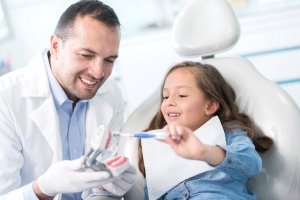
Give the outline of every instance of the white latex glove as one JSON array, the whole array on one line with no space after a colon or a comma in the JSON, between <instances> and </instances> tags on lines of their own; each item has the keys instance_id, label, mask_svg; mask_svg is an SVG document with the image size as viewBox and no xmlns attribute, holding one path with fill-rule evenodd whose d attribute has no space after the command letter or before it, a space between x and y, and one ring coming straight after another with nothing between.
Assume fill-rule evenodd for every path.
<instances>
[{"instance_id":1,"label":"white latex glove","mask_svg":"<svg viewBox=\"0 0 300 200\"><path fill-rule=\"evenodd\" d=\"M108 172L100 171L83 171L82 169L84 161L83 157L75 160L66 160L62 161L52 164L46 172L38 178L37 182L40 188L43 193L49 196L54 196L59 193L72 193L81 192L85 190L90 188L97 187L108 181L110 176Z\"/></svg>"},{"instance_id":2,"label":"white latex glove","mask_svg":"<svg viewBox=\"0 0 300 200\"><path fill-rule=\"evenodd\" d=\"M112 182L101 185L103 188L113 194L113 195L121 197L122 196L128 191L130 190L134 183L137 175L136 170L132 165L130 165L127 170L126 170L121 174L117 177L113 178Z\"/></svg>"}]
</instances>

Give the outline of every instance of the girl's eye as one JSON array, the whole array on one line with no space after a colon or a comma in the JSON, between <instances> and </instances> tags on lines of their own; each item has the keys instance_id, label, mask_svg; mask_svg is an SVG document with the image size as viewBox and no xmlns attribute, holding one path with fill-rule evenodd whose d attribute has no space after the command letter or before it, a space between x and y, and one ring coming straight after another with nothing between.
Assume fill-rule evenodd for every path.
<instances>
[{"instance_id":1,"label":"girl's eye","mask_svg":"<svg viewBox=\"0 0 300 200\"><path fill-rule=\"evenodd\" d=\"M179 98L183 98L187 97L187 95L179 95Z\"/></svg>"},{"instance_id":2,"label":"girl's eye","mask_svg":"<svg viewBox=\"0 0 300 200\"><path fill-rule=\"evenodd\" d=\"M168 99L168 96L163 96L163 100L164 100Z\"/></svg>"}]
</instances>

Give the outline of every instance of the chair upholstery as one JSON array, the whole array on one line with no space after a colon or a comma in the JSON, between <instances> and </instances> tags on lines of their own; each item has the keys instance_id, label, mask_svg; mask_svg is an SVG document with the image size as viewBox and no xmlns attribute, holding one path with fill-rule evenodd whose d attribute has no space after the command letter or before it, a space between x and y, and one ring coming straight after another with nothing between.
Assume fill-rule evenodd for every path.
<instances>
[{"instance_id":1,"label":"chair upholstery","mask_svg":"<svg viewBox=\"0 0 300 200\"><path fill-rule=\"evenodd\" d=\"M252 189L257 195L259 200L279 200L286 199L295 200L300 198L300 158L299 154L300 150L300 111L296 104L288 94L281 88L261 75L249 61L240 57L224 57L205 59L200 60L200 56L209 56L226 50L233 46L239 38L239 26L231 8L226 0L195 0L182 9L175 22L173 29L173 43L175 51L181 55L186 56L199 56L199 61L210 64L216 67L233 88L237 95L236 103L241 111L247 113L262 133L271 137L274 141L274 145L272 149L261 155L263 160L263 169L261 173L250 181ZM147 127L151 119L157 111L159 107L159 88L155 93L145 100L131 115L128 119L123 128L124 131L129 131L141 130ZM125 139L121 142L120 150L127 156L129 156L132 162L137 166L137 144L135 139ZM142 199L143 178L139 174L139 179L133 190L128 193L128 199ZM215 33L210 38L209 33Z\"/></svg>"}]
</instances>

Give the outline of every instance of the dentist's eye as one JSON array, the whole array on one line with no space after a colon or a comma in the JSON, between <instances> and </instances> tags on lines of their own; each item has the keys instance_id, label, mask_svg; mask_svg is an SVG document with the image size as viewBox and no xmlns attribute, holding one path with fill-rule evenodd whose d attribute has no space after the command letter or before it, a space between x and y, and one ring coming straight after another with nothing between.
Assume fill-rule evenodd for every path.
<instances>
[{"instance_id":1,"label":"dentist's eye","mask_svg":"<svg viewBox=\"0 0 300 200\"><path fill-rule=\"evenodd\" d=\"M93 55L87 54L80 54L80 56L84 59L92 59L93 57Z\"/></svg>"},{"instance_id":2,"label":"dentist's eye","mask_svg":"<svg viewBox=\"0 0 300 200\"><path fill-rule=\"evenodd\" d=\"M114 63L116 59L105 59L105 63L106 62L110 64L114 64Z\"/></svg>"}]
</instances>

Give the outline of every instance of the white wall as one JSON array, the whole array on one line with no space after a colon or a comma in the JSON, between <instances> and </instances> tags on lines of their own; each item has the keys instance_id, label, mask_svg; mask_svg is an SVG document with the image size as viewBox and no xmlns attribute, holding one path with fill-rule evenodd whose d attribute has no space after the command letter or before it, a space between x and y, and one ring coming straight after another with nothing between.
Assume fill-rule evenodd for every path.
<instances>
[{"instance_id":1,"label":"white wall","mask_svg":"<svg viewBox=\"0 0 300 200\"><path fill-rule=\"evenodd\" d=\"M0 44L0 56L5 56L9 54L11 56L12 64L12 68L15 69L24 66L35 53L39 50L49 46L50 36L53 32L60 15L66 8L70 3L70 1L54 0L48 1L50 0L2 0L5 7L7 18L11 31L11 37L5 41Z\"/></svg>"},{"instance_id":2,"label":"white wall","mask_svg":"<svg viewBox=\"0 0 300 200\"><path fill-rule=\"evenodd\" d=\"M264 76L277 83L291 95L300 108L300 30L300 7L299 9L291 10L278 13L250 18L240 19L240 21L242 28L242 36L240 41L232 51L233 53L237 53L249 59Z\"/></svg>"}]
</instances>

